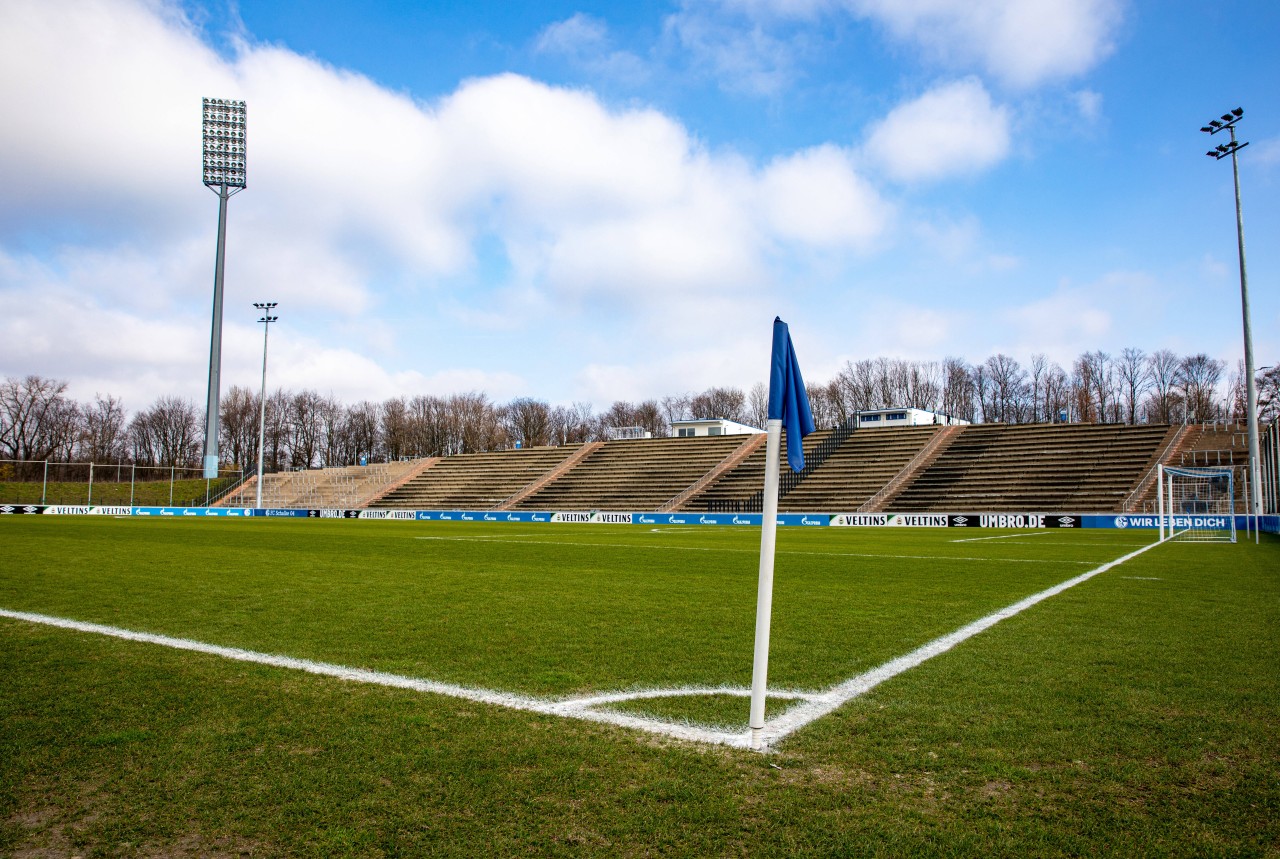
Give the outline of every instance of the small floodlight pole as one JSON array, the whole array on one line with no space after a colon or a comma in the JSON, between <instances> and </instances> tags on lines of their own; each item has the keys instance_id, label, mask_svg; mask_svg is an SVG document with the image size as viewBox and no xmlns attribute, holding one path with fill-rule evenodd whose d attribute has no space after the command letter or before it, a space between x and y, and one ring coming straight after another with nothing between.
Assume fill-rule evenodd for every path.
<instances>
[{"instance_id":1,"label":"small floodlight pole","mask_svg":"<svg viewBox=\"0 0 1280 859\"><path fill-rule=\"evenodd\" d=\"M265 410L266 406L265 393L269 324L278 320L277 316L270 316L272 309L276 307L278 303L274 302L253 304L263 312L263 317L257 321L264 324L264 344L262 374L262 382L260 400L260 433L258 450L256 508L262 508L262 493L263 471L265 436Z\"/></svg>"},{"instance_id":2,"label":"small floodlight pole","mask_svg":"<svg viewBox=\"0 0 1280 859\"><path fill-rule=\"evenodd\" d=\"M1243 117L1243 109L1238 107L1220 118L1212 120L1200 130L1212 135L1224 130L1229 132L1230 142L1211 149L1206 154L1218 161L1230 154L1233 168L1241 292L1245 367L1247 422L1249 456L1250 512L1255 518L1262 514L1259 489L1261 485L1257 401L1246 263L1239 175L1237 152L1249 143L1237 143L1234 125Z\"/></svg>"},{"instance_id":3,"label":"small floodlight pole","mask_svg":"<svg viewBox=\"0 0 1280 859\"><path fill-rule=\"evenodd\" d=\"M245 188L246 168L246 107L244 101L203 98L203 184L216 192L219 198L219 209L207 406L203 467L205 479L216 478L218 474L220 364L227 201L229 197Z\"/></svg>"}]
</instances>

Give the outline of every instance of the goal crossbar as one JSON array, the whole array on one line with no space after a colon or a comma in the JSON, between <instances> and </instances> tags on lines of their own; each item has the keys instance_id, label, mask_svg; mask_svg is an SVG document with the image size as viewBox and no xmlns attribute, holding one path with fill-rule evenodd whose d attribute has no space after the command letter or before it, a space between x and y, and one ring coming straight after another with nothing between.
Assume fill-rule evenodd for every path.
<instances>
[{"instance_id":1,"label":"goal crossbar","mask_svg":"<svg viewBox=\"0 0 1280 859\"><path fill-rule=\"evenodd\" d=\"M1173 468L1161 466L1158 470L1159 489L1158 504L1160 539L1184 542L1236 542L1235 513L1235 485L1233 468Z\"/></svg>"}]
</instances>

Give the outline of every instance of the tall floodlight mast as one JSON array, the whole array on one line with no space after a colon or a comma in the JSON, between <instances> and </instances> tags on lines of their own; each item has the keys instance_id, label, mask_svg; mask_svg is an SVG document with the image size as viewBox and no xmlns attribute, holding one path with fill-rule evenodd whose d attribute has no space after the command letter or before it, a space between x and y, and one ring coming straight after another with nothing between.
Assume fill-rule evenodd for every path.
<instances>
[{"instance_id":1,"label":"tall floodlight mast","mask_svg":"<svg viewBox=\"0 0 1280 859\"><path fill-rule=\"evenodd\" d=\"M1237 151L1247 146L1248 142L1238 143L1235 133L1235 124L1243 117L1243 108L1237 108L1213 120L1199 130L1212 135L1225 130L1229 132L1230 141L1205 152L1208 156L1220 160L1230 155L1232 161L1234 182L1244 342L1248 445L1249 451L1249 494L1250 512L1255 518L1262 515L1260 490L1261 486L1257 399L1245 252Z\"/></svg>"},{"instance_id":2,"label":"tall floodlight mast","mask_svg":"<svg viewBox=\"0 0 1280 859\"><path fill-rule=\"evenodd\" d=\"M256 508L262 508L262 488L264 464L265 424L265 411L266 407L265 394L268 336L270 323L278 321L278 316L270 315L274 308L278 306L278 302L267 302L261 303L255 302L253 306L262 311L263 315L257 322L264 324L264 344L262 368L262 383L260 397L260 430L258 450Z\"/></svg>"},{"instance_id":3,"label":"tall floodlight mast","mask_svg":"<svg viewBox=\"0 0 1280 859\"><path fill-rule=\"evenodd\" d=\"M218 193L219 208L207 405L203 468L205 478L216 478L218 474L220 363L227 204L228 198L246 187L246 106L244 101L203 98L203 184Z\"/></svg>"}]
</instances>

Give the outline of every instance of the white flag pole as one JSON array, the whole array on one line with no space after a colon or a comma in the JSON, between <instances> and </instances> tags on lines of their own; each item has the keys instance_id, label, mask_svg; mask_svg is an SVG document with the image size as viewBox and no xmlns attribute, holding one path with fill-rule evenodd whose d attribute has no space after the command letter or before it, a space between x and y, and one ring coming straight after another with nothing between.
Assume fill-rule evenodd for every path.
<instances>
[{"instance_id":1,"label":"white flag pole","mask_svg":"<svg viewBox=\"0 0 1280 859\"><path fill-rule=\"evenodd\" d=\"M1164 481L1163 464L1157 463L1157 513L1159 533L1159 542L1165 542L1165 524Z\"/></svg>"},{"instance_id":2,"label":"white flag pole","mask_svg":"<svg viewBox=\"0 0 1280 859\"><path fill-rule=\"evenodd\" d=\"M752 687L749 722L752 748L759 749L762 744L760 736L765 724L765 715L772 593L779 490L780 448L782 419L770 419L767 424L765 479L763 495L763 510Z\"/></svg>"}]
</instances>

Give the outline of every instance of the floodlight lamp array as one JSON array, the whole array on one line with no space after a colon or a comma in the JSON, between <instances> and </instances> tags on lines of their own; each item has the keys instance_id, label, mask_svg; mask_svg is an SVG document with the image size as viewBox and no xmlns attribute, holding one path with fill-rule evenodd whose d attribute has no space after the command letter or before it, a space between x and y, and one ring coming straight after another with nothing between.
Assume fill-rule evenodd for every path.
<instances>
[{"instance_id":1,"label":"floodlight lamp array","mask_svg":"<svg viewBox=\"0 0 1280 859\"><path fill-rule=\"evenodd\" d=\"M207 186L223 186L243 189L246 185L246 103L241 100L203 98L203 183Z\"/></svg>"},{"instance_id":2,"label":"floodlight lamp array","mask_svg":"<svg viewBox=\"0 0 1280 859\"><path fill-rule=\"evenodd\" d=\"M254 302L253 306L259 309L263 312L264 316L257 321L261 323L270 323L278 321L279 317L270 315L270 313L278 304L278 302Z\"/></svg>"},{"instance_id":3,"label":"floodlight lamp array","mask_svg":"<svg viewBox=\"0 0 1280 859\"><path fill-rule=\"evenodd\" d=\"M1231 129L1242 117L1244 111L1240 106L1231 111L1221 115L1220 119L1211 119L1206 126L1201 127L1200 131L1208 133L1214 134L1220 131Z\"/></svg>"},{"instance_id":4,"label":"floodlight lamp array","mask_svg":"<svg viewBox=\"0 0 1280 859\"><path fill-rule=\"evenodd\" d=\"M1220 145L1206 152L1206 155L1219 160L1247 146L1248 142L1241 142L1233 141L1229 143Z\"/></svg>"}]
</instances>

